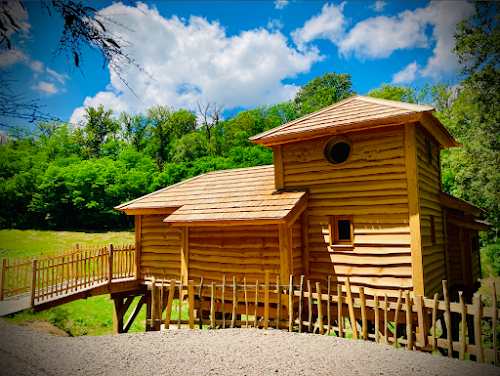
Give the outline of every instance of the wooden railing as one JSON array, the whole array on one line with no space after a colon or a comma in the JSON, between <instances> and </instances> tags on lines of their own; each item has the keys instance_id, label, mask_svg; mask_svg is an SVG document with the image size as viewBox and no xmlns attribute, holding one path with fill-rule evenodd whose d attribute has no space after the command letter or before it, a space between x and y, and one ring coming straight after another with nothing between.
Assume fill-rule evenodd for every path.
<instances>
[{"instance_id":1,"label":"wooden railing","mask_svg":"<svg viewBox=\"0 0 500 376\"><path fill-rule=\"evenodd\" d=\"M0 280L0 300L17 295L29 292L31 306L38 302L114 280L135 277L135 248L133 244L113 246L112 244L105 246L92 245L81 246L77 243L74 247L10 260L2 259L2 272Z\"/></svg>"},{"instance_id":2,"label":"wooden railing","mask_svg":"<svg viewBox=\"0 0 500 376\"><path fill-rule=\"evenodd\" d=\"M186 286L175 280L148 279L146 283L151 291L151 309L148 315L147 325L152 330L168 329L172 324L192 328L196 327L213 329L231 327L275 328L291 331L315 333L368 340L397 347L404 347L411 350L438 351L451 357L469 358L481 362L488 360L497 365L499 356L496 333L499 310L483 306L480 294L474 294L473 304L465 304L461 293L459 303L451 303L448 298L447 282L443 280L444 300L432 299L414 295L407 291L400 291L397 300L382 296L365 294L361 286L356 297L351 291L349 278L343 287L339 283L334 290L331 283L324 287L318 282L312 283L301 277L299 284L293 284L293 277L287 285L280 284L279 276L275 284L270 285L268 272L264 284L239 284L235 277L230 285L204 284L203 279L199 285L190 280ZM483 329L493 329L493 338L490 349L483 344ZM188 303L173 307L174 298L180 297ZM182 318L183 312L187 314L188 320ZM492 306L497 307L495 298ZM495 287L493 283L493 295L495 296ZM171 317L174 311L177 317Z\"/></svg>"}]
</instances>

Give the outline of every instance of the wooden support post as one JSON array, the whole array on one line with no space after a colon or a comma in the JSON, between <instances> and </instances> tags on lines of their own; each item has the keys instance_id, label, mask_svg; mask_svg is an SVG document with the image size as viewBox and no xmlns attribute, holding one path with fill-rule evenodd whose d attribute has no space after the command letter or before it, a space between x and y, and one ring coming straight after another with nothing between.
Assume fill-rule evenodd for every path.
<instances>
[{"instance_id":1,"label":"wooden support post","mask_svg":"<svg viewBox=\"0 0 500 376\"><path fill-rule=\"evenodd\" d=\"M6 282L7 275L6 274L7 259L5 258L2 259L1 267L0 286L0 300L1 302L4 298L4 293Z\"/></svg>"},{"instance_id":2,"label":"wooden support post","mask_svg":"<svg viewBox=\"0 0 500 376\"><path fill-rule=\"evenodd\" d=\"M113 299L114 304L113 305L113 334L117 334L122 333L124 332L123 319L123 315L120 315L123 305L123 298L121 297L117 297ZM153 327L153 324L151 324L151 327Z\"/></svg>"},{"instance_id":3,"label":"wooden support post","mask_svg":"<svg viewBox=\"0 0 500 376\"><path fill-rule=\"evenodd\" d=\"M202 311L202 304L203 296L202 298L203 292L204 276L201 277L199 292L199 303L198 307L199 325L199 329L201 329L203 328L202 323L203 318Z\"/></svg>"},{"instance_id":4,"label":"wooden support post","mask_svg":"<svg viewBox=\"0 0 500 376\"><path fill-rule=\"evenodd\" d=\"M368 340L368 333L366 307L366 301L365 299L364 288L362 287L359 288L359 293L361 302L361 306L362 324L362 335L364 340Z\"/></svg>"},{"instance_id":5,"label":"wooden support post","mask_svg":"<svg viewBox=\"0 0 500 376\"><path fill-rule=\"evenodd\" d=\"M141 250L142 228L142 216L140 215L135 215L135 251L134 268L135 278L136 280L140 279L140 266Z\"/></svg>"},{"instance_id":6,"label":"wooden support post","mask_svg":"<svg viewBox=\"0 0 500 376\"><path fill-rule=\"evenodd\" d=\"M222 328L225 329L226 327L226 321L225 302L225 298L226 280L226 276L224 273L222 280L221 302L222 310Z\"/></svg>"},{"instance_id":7,"label":"wooden support post","mask_svg":"<svg viewBox=\"0 0 500 376\"><path fill-rule=\"evenodd\" d=\"M37 261L38 260L34 259L31 264L30 277L30 307L34 309L35 301L36 285L37 265Z\"/></svg>"},{"instance_id":8,"label":"wooden support post","mask_svg":"<svg viewBox=\"0 0 500 376\"><path fill-rule=\"evenodd\" d=\"M425 308L422 295L416 296L418 322L419 330L419 341L420 347L425 347L427 344L427 332L425 324L425 317L424 319L425 312Z\"/></svg>"},{"instance_id":9,"label":"wooden support post","mask_svg":"<svg viewBox=\"0 0 500 376\"><path fill-rule=\"evenodd\" d=\"M389 344L388 335L389 330L388 327L388 312L389 308L388 299L387 293L385 293L384 306L384 322L385 320L384 330L385 344L387 345Z\"/></svg>"},{"instance_id":10,"label":"wooden support post","mask_svg":"<svg viewBox=\"0 0 500 376\"><path fill-rule=\"evenodd\" d=\"M498 367L498 353L497 332L498 310L497 304L496 287L495 282L492 282L492 306L494 311L492 319L493 339L494 361L494 365Z\"/></svg>"},{"instance_id":11,"label":"wooden support post","mask_svg":"<svg viewBox=\"0 0 500 376\"><path fill-rule=\"evenodd\" d=\"M267 269L265 272L265 289L264 294L265 292L264 301L264 329L266 330L268 329L269 313L269 272Z\"/></svg>"},{"instance_id":12,"label":"wooden support post","mask_svg":"<svg viewBox=\"0 0 500 376\"><path fill-rule=\"evenodd\" d=\"M142 307L145 303L146 301L146 297L142 296L139 300L137 305L132 312L127 321L124 328L123 332L126 333L129 331L135 319L139 313Z\"/></svg>"},{"instance_id":13,"label":"wooden support post","mask_svg":"<svg viewBox=\"0 0 500 376\"><path fill-rule=\"evenodd\" d=\"M461 309L461 318L462 326L460 342L461 342L461 349L460 358L461 360L465 360L466 349L467 343L467 321L466 317L467 311L466 305L463 296L463 292L459 290L459 301Z\"/></svg>"},{"instance_id":14,"label":"wooden support post","mask_svg":"<svg viewBox=\"0 0 500 376\"><path fill-rule=\"evenodd\" d=\"M338 323L339 331L338 335L340 338L344 338L344 326L343 307L342 286L339 284L337 284L338 300Z\"/></svg>"},{"instance_id":15,"label":"wooden support post","mask_svg":"<svg viewBox=\"0 0 500 376\"><path fill-rule=\"evenodd\" d=\"M255 298L254 315L254 328L257 328L257 319L258 305L259 299L258 301L259 289L259 280L256 280Z\"/></svg>"},{"instance_id":16,"label":"wooden support post","mask_svg":"<svg viewBox=\"0 0 500 376\"><path fill-rule=\"evenodd\" d=\"M448 357L452 358L453 352L453 346L452 327L452 323L450 305L449 294L448 290L447 281L443 279L442 283L445 306L445 319L447 334L446 336L447 340L447 345Z\"/></svg>"},{"instance_id":17,"label":"wooden support post","mask_svg":"<svg viewBox=\"0 0 500 376\"><path fill-rule=\"evenodd\" d=\"M247 289L246 278L245 276L243 280L244 282L244 291L245 309L245 314L246 328L250 327L249 326L249 317L248 302Z\"/></svg>"},{"instance_id":18,"label":"wooden support post","mask_svg":"<svg viewBox=\"0 0 500 376\"><path fill-rule=\"evenodd\" d=\"M282 308L281 295L280 278L279 274L276 278L276 286L277 302L276 321L276 329L280 329L281 315Z\"/></svg>"},{"instance_id":19,"label":"wooden support post","mask_svg":"<svg viewBox=\"0 0 500 376\"><path fill-rule=\"evenodd\" d=\"M281 280L284 281L288 280L290 274L293 274L293 270L291 264L292 248L291 231L290 227L286 224L278 224L279 241L280 261L280 272Z\"/></svg>"},{"instance_id":20,"label":"wooden support post","mask_svg":"<svg viewBox=\"0 0 500 376\"><path fill-rule=\"evenodd\" d=\"M275 178L275 187L277 190L281 190L285 188L284 183L284 169L283 164L282 147L280 144L278 145L273 146L273 152Z\"/></svg>"},{"instance_id":21,"label":"wooden support post","mask_svg":"<svg viewBox=\"0 0 500 376\"><path fill-rule=\"evenodd\" d=\"M176 282L173 278L170 282L168 299L167 304L165 320L165 329L169 329L170 328L171 316L172 309L174 296L175 294L175 290Z\"/></svg>"},{"instance_id":22,"label":"wooden support post","mask_svg":"<svg viewBox=\"0 0 500 376\"><path fill-rule=\"evenodd\" d=\"M189 327L190 329L194 329L194 282L195 281L192 280L188 281L189 286L188 289L188 293L189 313Z\"/></svg>"},{"instance_id":23,"label":"wooden support post","mask_svg":"<svg viewBox=\"0 0 500 376\"><path fill-rule=\"evenodd\" d=\"M108 283L110 293L111 291L111 287L113 276L113 260L114 256L113 253L113 244L110 243L108 247Z\"/></svg>"},{"instance_id":24,"label":"wooden support post","mask_svg":"<svg viewBox=\"0 0 500 376\"><path fill-rule=\"evenodd\" d=\"M374 303L375 323L375 339L376 343L379 343L380 341L380 332L379 334L380 328L380 318L379 303L379 299L378 295L375 294L374 297Z\"/></svg>"},{"instance_id":25,"label":"wooden support post","mask_svg":"<svg viewBox=\"0 0 500 376\"><path fill-rule=\"evenodd\" d=\"M293 332L293 320L294 316L293 314L294 302L294 298L293 279L293 275L290 275L289 286L289 304L288 308L289 312L288 311L289 323L289 332Z\"/></svg>"},{"instance_id":26,"label":"wooden support post","mask_svg":"<svg viewBox=\"0 0 500 376\"><path fill-rule=\"evenodd\" d=\"M481 294L474 294L474 329L475 335L476 357L476 361L479 363L483 363L484 361L482 341L482 320L483 308L481 300ZM497 311L496 307L493 308Z\"/></svg>"},{"instance_id":27,"label":"wooden support post","mask_svg":"<svg viewBox=\"0 0 500 376\"><path fill-rule=\"evenodd\" d=\"M301 275L300 281L299 292L299 298L298 315L299 325L298 330L300 334L302 332L303 322L303 317L302 319L303 311L303 295L304 297L303 290L304 280L305 276Z\"/></svg>"},{"instance_id":28,"label":"wooden support post","mask_svg":"<svg viewBox=\"0 0 500 376\"><path fill-rule=\"evenodd\" d=\"M402 291L403 290L399 290L398 300L397 301L397 305L395 313L394 324L394 347L397 347L398 345L397 329L398 325L398 317L401 305Z\"/></svg>"},{"instance_id":29,"label":"wooden support post","mask_svg":"<svg viewBox=\"0 0 500 376\"><path fill-rule=\"evenodd\" d=\"M215 306L215 301L216 287L216 283L214 282L212 282L211 289L211 305L210 309L211 319L211 329L216 329Z\"/></svg>"},{"instance_id":30,"label":"wooden support post","mask_svg":"<svg viewBox=\"0 0 500 376\"><path fill-rule=\"evenodd\" d=\"M330 335L331 327L331 314L330 310L331 300L331 275L328 276L327 299L327 333L325 333L329 336Z\"/></svg>"},{"instance_id":31,"label":"wooden support post","mask_svg":"<svg viewBox=\"0 0 500 376\"><path fill-rule=\"evenodd\" d=\"M350 285L350 281L348 277L345 282L347 298L347 300L349 311L351 328L353 336L353 339L359 339L358 335L356 319L354 310L354 306Z\"/></svg>"},{"instance_id":32,"label":"wooden support post","mask_svg":"<svg viewBox=\"0 0 500 376\"><path fill-rule=\"evenodd\" d=\"M231 326L231 328L235 328L236 324L237 315L238 301L237 281L237 280L236 276L233 276L233 301Z\"/></svg>"},{"instance_id":33,"label":"wooden support post","mask_svg":"<svg viewBox=\"0 0 500 376\"><path fill-rule=\"evenodd\" d=\"M307 282L308 294L308 332L314 332L314 330L312 322L313 310L312 311L313 303L311 282L308 278Z\"/></svg>"},{"instance_id":34,"label":"wooden support post","mask_svg":"<svg viewBox=\"0 0 500 376\"><path fill-rule=\"evenodd\" d=\"M177 328L180 329L181 329L182 312L182 306L184 297L183 284L183 276L181 273L180 279L180 283L178 293L179 298L178 301L178 317Z\"/></svg>"},{"instance_id":35,"label":"wooden support post","mask_svg":"<svg viewBox=\"0 0 500 376\"><path fill-rule=\"evenodd\" d=\"M439 294L435 292L434 298L432 316L432 321L433 337L432 350L435 351L437 350L436 329L437 314L438 304L438 298Z\"/></svg>"},{"instance_id":36,"label":"wooden support post","mask_svg":"<svg viewBox=\"0 0 500 376\"><path fill-rule=\"evenodd\" d=\"M406 330L407 334L408 348L409 350L413 350L413 334L412 313L412 306L409 291L405 291L406 319Z\"/></svg>"},{"instance_id":37,"label":"wooden support post","mask_svg":"<svg viewBox=\"0 0 500 376\"><path fill-rule=\"evenodd\" d=\"M320 282L316 282L316 284L317 302L318 319L319 333L324 335L323 309L322 311L322 298Z\"/></svg>"}]
</instances>

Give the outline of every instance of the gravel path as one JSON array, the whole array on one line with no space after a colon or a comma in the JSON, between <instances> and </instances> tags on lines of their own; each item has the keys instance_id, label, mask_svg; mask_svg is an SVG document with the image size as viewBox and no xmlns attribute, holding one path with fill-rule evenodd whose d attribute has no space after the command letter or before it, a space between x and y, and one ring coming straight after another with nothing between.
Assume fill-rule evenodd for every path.
<instances>
[{"instance_id":1,"label":"gravel path","mask_svg":"<svg viewBox=\"0 0 500 376\"><path fill-rule=\"evenodd\" d=\"M390 375L466 375L477 376L500 375L500 368L490 365L453 359L417 352L411 352L369 342L314 335L290 333L273 330L266 331L254 329L196 330L172 330L156 332L89 337L63 338L55 337L26 328L12 325L0 320L0 375L185 375Z\"/></svg>"}]
</instances>

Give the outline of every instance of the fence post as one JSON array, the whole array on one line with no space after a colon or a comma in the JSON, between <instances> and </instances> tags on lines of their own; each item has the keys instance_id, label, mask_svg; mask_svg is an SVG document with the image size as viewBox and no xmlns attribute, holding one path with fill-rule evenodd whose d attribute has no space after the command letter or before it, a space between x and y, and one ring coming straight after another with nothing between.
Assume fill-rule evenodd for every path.
<instances>
[{"instance_id":1,"label":"fence post","mask_svg":"<svg viewBox=\"0 0 500 376\"><path fill-rule=\"evenodd\" d=\"M474 318L475 336L476 356L476 360L479 364L484 362L483 354L482 339L482 320L483 308L481 300L481 294L474 294ZM496 309L498 308L494 307L496 311Z\"/></svg>"},{"instance_id":2,"label":"fence post","mask_svg":"<svg viewBox=\"0 0 500 376\"><path fill-rule=\"evenodd\" d=\"M1 266L0 287L0 300L1 302L4 298L4 294L6 275L6 267L7 259L3 257Z\"/></svg>"},{"instance_id":3,"label":"fence post","mask_svg":"<svg viewBox=\"0 0 500 376\"><path fill-rule=\"evenodd\" d=\"M112 280L113 276L113 244L111 243L109 244L108 255L108 280L109 288L111 289Z\"/></svg>"},{"instance_id":4,"label":"fence post","mask_svg":"<svg viewBox=\"0 0 500 376\"><path fill-rule=\"evenodd\" d=\"M34 306L35 297L36 285L36 279L37 265L37 261L38 260L34 259L31 264L30 285L30 307L33 308Z\"/></svg>"}]
</instances>

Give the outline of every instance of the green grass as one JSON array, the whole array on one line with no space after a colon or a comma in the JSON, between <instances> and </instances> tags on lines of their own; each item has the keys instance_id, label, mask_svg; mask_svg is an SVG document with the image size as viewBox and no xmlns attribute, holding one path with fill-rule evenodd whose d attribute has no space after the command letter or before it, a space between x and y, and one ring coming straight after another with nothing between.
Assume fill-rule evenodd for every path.
<instances>
[{"instance_id":1,"label":"green grass","mask_svg":"<svg viewBox=\"0 0 500 376\"><path fill-rule=\"evenodd\" d=\"M129 231L115 232L98 232L94 233L88 232L64 231L15 230L0 230L0 258L15 258L43 252L51 251L73 246L75 243L94 244L104 245L109 243L118 244L125 244L134 243L134 233Z\"/></svg>"}]
</instances>

